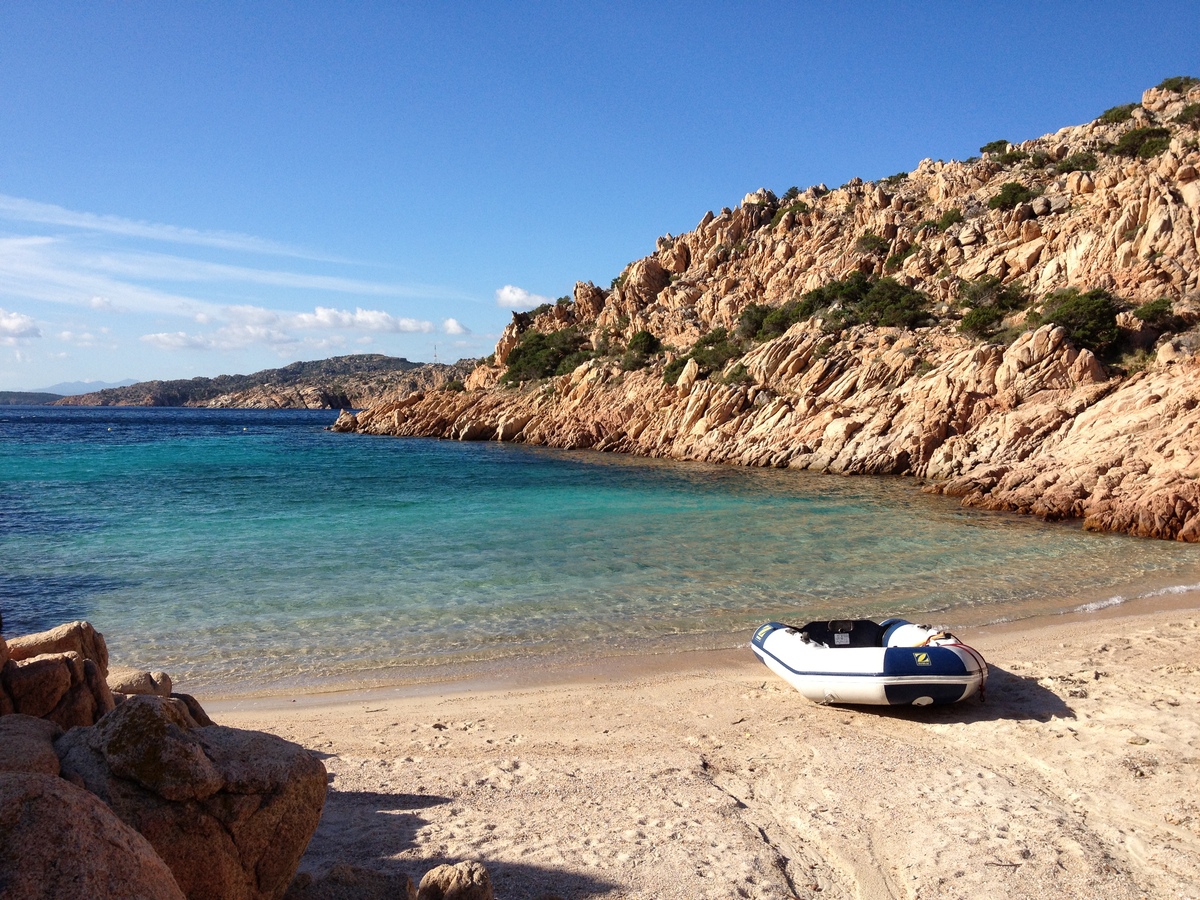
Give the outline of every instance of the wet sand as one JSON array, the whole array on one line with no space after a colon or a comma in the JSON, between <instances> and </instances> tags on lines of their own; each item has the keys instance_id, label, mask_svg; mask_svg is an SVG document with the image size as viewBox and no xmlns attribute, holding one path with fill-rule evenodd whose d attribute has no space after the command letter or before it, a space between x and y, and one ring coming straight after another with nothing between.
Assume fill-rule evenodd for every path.
<instances>
[{"instance_id":1,"label":"wet sand","mask_svg":"<svg viewBox=\"0 0 1200 900\"><path fill-rule=\"evenodd\" d=\"M568 671L510 671L504 679L260 700L201 698L220 724L273 731L321 754L332 778L323 819L300 868L318 878L340 863L358 867L359 890L385 889L390 875L420 876L438 863L475 859L489 867L499 898L715 898L1200 897L1200 595L1186 594L1091 613L1035 619L960 633L985 654L992 669L985 701L932 709L837 708L813 705L769 672L747 649L617 660Z\"/></svg>"}]
</instances>

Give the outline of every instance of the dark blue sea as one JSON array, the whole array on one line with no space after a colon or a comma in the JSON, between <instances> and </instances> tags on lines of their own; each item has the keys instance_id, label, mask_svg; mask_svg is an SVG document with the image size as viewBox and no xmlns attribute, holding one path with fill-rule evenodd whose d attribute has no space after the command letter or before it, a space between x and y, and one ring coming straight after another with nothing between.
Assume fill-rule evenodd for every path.
<instances>
[{"instance_id":1,"label":"dark blue sea","mask_svg":"<svg viewBox=\"0 0 1200 900\"><path fill-rule=\"evenodd\" d=\"M1078 526L961 509L954 500L922 494L911 480L859 478L669 462L499 444L368 437L327 432L333 413L120 408L0 407L0 606L8 636L86 618L105 634L116 663L165 669L190 690L267 691L300 684L336 686L403 680L436 667L568 655L585 657L737 646L761 621L899 614L940 624L974 624L1177 590L1200 583L1200 547L1081 532Z\"/></svg>"}]
</instances>

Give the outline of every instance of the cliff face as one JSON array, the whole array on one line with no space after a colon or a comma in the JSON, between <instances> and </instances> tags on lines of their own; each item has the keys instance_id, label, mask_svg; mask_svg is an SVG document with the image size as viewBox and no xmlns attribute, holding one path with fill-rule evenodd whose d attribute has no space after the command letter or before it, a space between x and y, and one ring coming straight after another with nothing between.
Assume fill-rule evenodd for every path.
<instances>
[{"instance_id":1,"label":"cliff face","mask_svg":"<svg viewBox=\"0 0 1200 900\"><path fill-rule=\"evenodd\" d=\"M767 190L748 195L738 209L706 214L694 232L660 238L655 253L629 265L610 291L577 284L573 301L532 316L517 314L497 345L494 364L479 366L466 381L467 392L424 391L379 402L336 426L364 433L516 441L668 457L870 474L908 474L973 506L1083 519L1086 528L1200 541L1200 362L1193 354L1200 338L1190 326L1200 318L1200 156L1196 123L1200 86L1187 92L1151 88L1139 107L963 162L923 161L914 172L875 183L852 182L832 192L814 187L779 201ZM777 309L856 272L924 293L922 317L910 328L861 323L836 300L766 341L747 334L747 310ZM1044 297L1067 287L1107 290L1124 304L1104 364L1045 313ZM572 334L586 361L560 375L507 387L499 381L506 366L533 335ZM994 285L1023 285L1034 305L995 313L1009 330L985 342L960 329L965 291L990 276ZM740 326L744 338L714 366L695 350L719 327L733 334ZM621 352L644 330L672 349L644 360ZM1165 297L1156 328L1128 310ZM1122 156L1139 137L1159 143Z\"/></svg>"}]
</instances>

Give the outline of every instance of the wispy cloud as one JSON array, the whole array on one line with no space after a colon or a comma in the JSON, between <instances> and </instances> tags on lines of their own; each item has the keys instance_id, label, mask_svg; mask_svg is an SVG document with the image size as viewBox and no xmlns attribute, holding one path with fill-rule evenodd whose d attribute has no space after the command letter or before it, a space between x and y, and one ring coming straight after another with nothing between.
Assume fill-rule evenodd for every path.
<instances>
[{"instance_id":1,"label":"wispy cloud","mask_svg":"<svg viewBox=\"0 0 1200 900\"><path fill-rule=\"evenodd\" d=\"M442 326L443 332L449 335L461 335L470 334L469 330L454 318L448 318L443 321Z\"/></svg>"},{"instance_id":2,"label":"wispy cloud","mask_svg":"<svg viewBox=\"0 0 1200 900\"><path fill-rule=\"evenodd\" d=\"M512 285L506 285L495 291L496 302L498 306L513 309L521 309L532 308L542 304L552 302L549 298L532 293L525 289Z\"/></svg>"},{"instance_id":3,"label":"wispy cloud","mask_svg":"<svg viewBox=\"0 0 1200 900\"><path fill-rule=\"evenodd\" d=\"M112 215L104 215L67 209L56 205L0 194L0 219L52 225L120 236L262 254L328 261L333 260L284 244L249 235L232 232L206 231L166 224L134 220Z\"/></svg>"}]
</instances>

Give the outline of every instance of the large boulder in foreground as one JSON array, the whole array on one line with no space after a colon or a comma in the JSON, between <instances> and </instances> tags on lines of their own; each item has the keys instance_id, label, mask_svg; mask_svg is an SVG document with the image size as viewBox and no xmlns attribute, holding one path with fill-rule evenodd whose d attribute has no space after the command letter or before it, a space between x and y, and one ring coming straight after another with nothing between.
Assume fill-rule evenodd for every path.
<instances>
[{"instance_id":1,"label":"large boulder in foreground","mask_svg":"<svg viewBox=\"0 0 1200 900\"><path fill-rule=\"evenodd\" d=\"M93 727L74 729L56 741L63 776L87 788L110 806L117 816L144 836L169 867L184 894L193 900L277 900L283 896L318 822L325 798L327 778L324 766L305 749L273 735L212 725L200 727L181 700L151 696L131 696Z\"/></svg>"},{"instance_id":2,"label":"large boulder in foreground","mask_svg":"<svg viewBox=\"0 0 1200 900\"><path fill-rule=\"evenodd\" d=\"M53 743L62 733L61 729L52 721L18 714L0 716L0 773L26 773L56 776L60 774L60 765Z\"/></svg>"},{"instance_id":3,"label":"large boulder in foreground","mask_svg":"<svg viewBox=\"0 0 1200 900\"><path fill-rule=\"evenodd\" d=\"M0 773L0 896L22 900L88 900L95 898L122 898L126 900L183 900L183 895L170 870L143 836L123 822L96 797L53 775Z\"/></svg>"}]
</instances>

